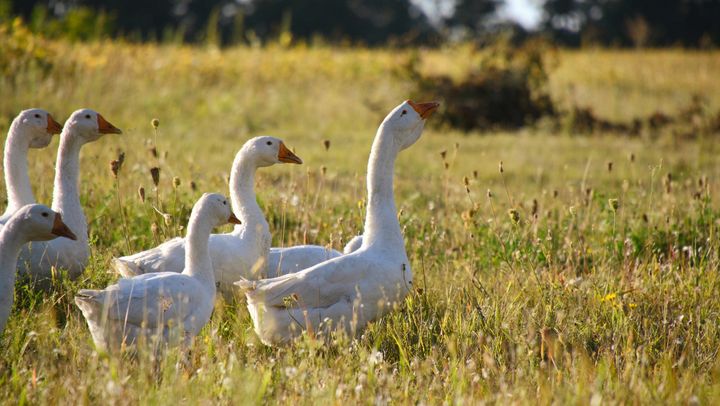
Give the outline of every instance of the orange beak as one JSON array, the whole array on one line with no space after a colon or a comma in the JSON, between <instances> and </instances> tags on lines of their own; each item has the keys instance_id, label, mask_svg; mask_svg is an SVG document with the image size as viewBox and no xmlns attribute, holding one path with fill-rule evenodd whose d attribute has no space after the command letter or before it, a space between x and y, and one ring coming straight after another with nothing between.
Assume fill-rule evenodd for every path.
<instances>
[{"instance_id":1,"label":"orange beak","mask_svg":"<svg viewBox=\"0 0 720 406\"><path fill-rule=\"evenodd\" d=\"M121 130L110 123L101 115L97 114L98 129L101 134L122 134Z\"/></svg>"},{"instance_id":2,"label":"orange beak","mask_svg":"<svg viewBox=\"0 0 720 406\"><path fill-rule=\"evenodd\" d=\"M232 213L228 219L228 223L235 224L242 224L240 220Z\"/></svg>"},{"instance_id":3,"label":"orange beak","mask_svg":"<svg viewBox=\"0 0 720 406\"><path fill-rule=\"evenodd\" d=\"M63 126L55 120L54 119L49 113L47 116L47 127L46 129L49 134L57 134L61 133Z\"/></svg>"},{"instance_id":4,"label":"orange beak","mask_svg":"<svg viewBox=\"0 0 720 406\"><path fill-rule=\"evenodd\" d=\"M281 142L279 147L278 158L279 161L285 163L289 163L302 164L303 162L300 158L287 148L283 142Z\"/></svg>"},{"instance_id":5,"label":"orange beak","mask_svg":"<svg viewBox=\"0 0 720 406\"><path fill-rule=\"evenodd\" d=\"M410 104L413 109L419 114L422 119L426 119L438 108L440 104L438 102L416 103L411 100L407 100L408 104Z\"/></svg>"},{"instance_id":6,"label":"orange beak","mask_svg":"<svg viewBox=\"0 0 720 406\"><path fill-rule=\"evenodd\" d=\"M58 236L68 238L72 240L77 240L76 236L70 229L62 220L60 213L57 213L54 220L53 227L51 233Z\"/></svg>"}]
</instances>

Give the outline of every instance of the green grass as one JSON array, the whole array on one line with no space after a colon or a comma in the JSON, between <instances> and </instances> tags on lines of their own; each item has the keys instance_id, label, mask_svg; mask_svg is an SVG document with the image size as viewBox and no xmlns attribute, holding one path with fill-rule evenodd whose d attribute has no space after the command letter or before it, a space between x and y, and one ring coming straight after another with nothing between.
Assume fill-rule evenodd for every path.
<instances>
[{"instance_id":1,"label":"green grass","mask_svg":"<svg viewBox=\"0 0 720 406\"><path fill-rule=\"evenodd\" d=\"M3 403L255 403L259 402L338 403L445 403L485 401L503 403L715 403L720 396L718 350L720 346L720 293L718 227L719 146L711 137L680 141L669 132L646 137L575 137L539 129L515 133L465 134L432 126L415 146L402 154L396 168L396 199L418 290L396 312L371 325L359 339L338 338L328 345L305 339L288 348L270 349L258 342L244 305L220 305L190 352L171 351L160 361L147 354L118 358L96 353L82 316L71 300L78 288L102 287L116 278L108 270L110 257L127 253L110 162L120 149L127 154L119 185L133 252L181 232L193 202L205 191L227 192L226 180L234 154L248 137L266 133L282 137L306 161L303 166L278 166L260 170L257 191L271 225L275 246L318 242L339 248L362 228L365 164L375 129L387 111L406 98L412 87L398 70L410 53L380 50L317 48L240 48L224 51L149 45L46 43L52 67L45 72L31 65L0 78L2 131L21 108L40 105L62 120L78 107L93 107L126 133L84 147L81 188L93 242L91 263L82 280L58 283L52 293L37 293L19 284L15 309L0 342L0 393ZM562 51L551 84L555 96L563 103L572 84L585 104L615 120L663 109L671 114L700 90L718 107L717 81L698 72L717 70L717 53ZM50 202L56 140L49 149L31 152L32 179L40 201ZM425 69L451 71L469 63L462 48L423 52ZM160 166L162 206L174 216L166 227L150 206L156 203L148 168ZM163 158L156 160L147 149L155 137L149 120L159 118L158 147ZM145 204L136 197L139 185L147 189ZM158 237L151 233L152 222L161 224ZM182 181L176 190L171 185L175 175ZM510 209L515 209L520 221L511 221Z\"/></svg>"}]
</instances>

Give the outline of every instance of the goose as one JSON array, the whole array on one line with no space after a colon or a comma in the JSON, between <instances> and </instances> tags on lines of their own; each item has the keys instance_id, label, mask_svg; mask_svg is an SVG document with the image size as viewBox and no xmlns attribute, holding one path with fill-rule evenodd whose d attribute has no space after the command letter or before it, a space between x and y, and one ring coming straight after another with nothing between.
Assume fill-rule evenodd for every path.
<instances>
[{"instance_id":1,"label":"goose","mask_svg":"<svg viewBox=\"0 0 720 406\"><path fill-rule=\"evenodd\" d=\"M47 242L31 243L22 248L18 265L18 269L22 276L30 277L41 286L46 286L52 275L52 268L65 269L71 278L75 278L83 272L89 256L89 251L86 219L82 209L79 195L80 151L83 145L97 140L106 134L122 134L121 130L112 125L101 115L90 109L81 109L72 113L65 123L60 139L57 157L53 196L52 209L62 214L66 222L77 235L77 240L59 239Z\"/></svg>"},{"instance_id":2,"label":"goose","mask_svg":"<svg viewBox=\"0 0 720 406\"><path fill-rule=\"evenodd\" d=\"M271 242L269 226L257 202L254 187L256 169L280 163L302 164L302 160L285 146L283 141L275 137L262 136L249 139L235 156L230 175L230 195L234 212L244 224L236 226L231 233L211 235L209 241L210 253L219 291L230 299L236 292L232 284L242 277L255 279L263 274ZM114 269L125 278L153 272L183 272L185 257L185 240L179 237L168 241L155 248L132 255L115 259L113 263Z\"/></svg>"},{"instance_id":3,"label":"goose","mask_svg":"<svg viewBox=\"0 0 720 406\"><path fill-rule=\"evenodd\" d=\"M28 204L16 210L0 231L0 334L3 331L12 308L14 297L14 290L17 262L21 247L31 241L40 241L51 240L61 236L73 240L77 239L75 235L62 220L61 214L55 212L46 206L38 204Z\"/></svg>"},{"instance_id":4,"label":"goose","mask_svg":"<svg viewBox=\"0 0 720 406\"><path fill-rule=\"evenodd\" d=\"M62 127L46 110L35 108L22 111L12 122L5 142L3 166L7 191L8 205L4 213L0 218L0 225L6 223L15 211L28 204L36 203L30 183L28 169L28 149L33 148L39 149L47 147L52 139L52 135L60 133Z\"/></svg>"},{"instance_id":5,"label":"goose","mask_svg":"<svg viewBox=\"0 0 720 406\"><path fill-rule=\"evenodd\" d=\"M258 281L240 280L235 284L246 294L248 310L253 321L255 331L263 343L270 346L283 344L302 334L303 330L322 333L336 328L350 335L357 334L370 322L386 314L406 296L412 285L412 274L396 212L393 194L393 176L395 160L399 152L409 147L418 140L423 130L425 119L438 107L438 103L418 103L408 100L399 105L389 113L380 126L373 142L368 164L368 203L361 247L354 252L332 259L296 273Z\"/></svg>"},{"instance_id":6,"label":"goose","mask_svg":"<svg viewBox=\"0 0 720 406\"><path fill-rule=\"evenodd\" d=\"M216 291L215 279L210 256L208 242L212 229L226 223L240 224L223 195L205 193L194 206L189 221L186 235L185 266L181 273L169 272L148 273L121 280L103 290L82 289L75 295L75 301L86 320L96 347L105 351L113 351L134 345L141 336L160 343L172 345L186 341L197 335L210 318L214 306Z\"/></svg>"}]
</instances>

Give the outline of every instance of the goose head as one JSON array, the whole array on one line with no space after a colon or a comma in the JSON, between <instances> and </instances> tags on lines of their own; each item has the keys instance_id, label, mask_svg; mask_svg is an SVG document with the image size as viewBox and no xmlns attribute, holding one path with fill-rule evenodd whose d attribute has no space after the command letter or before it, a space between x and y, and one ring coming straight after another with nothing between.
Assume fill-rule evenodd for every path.
<instances>
[{"instance_id":1,"label":"goose head","mask_svg":"<svg viewBox=\"0 0 720 406\"><path fill-rule=\"evenodd\" d=\"M110 123L100 114L91 109L80 109L72 113L65 124L66 128L76 137L84 143L95 141L106 134L122 134L121 130Z\"/></svg>"},{"instance_id":2,"label":"goose head","mask_svg":"<svg viewBox=\"0 0 720 406\"><path fill-rule=\"evenodd\" d=\"M237 224L241 224L240 220L233 214L230 203L224 195L215 193L205 193L193 208L193 214L198 214L202 213L210 222L213 227L221 226L227 223Z\"/></svg>"},{"instance_id":3,"label":"goose head","mask_svg":"<svg viewBox=\"0 0 720 406\"><path fill-rule=\"evenodd\" d=\"M406 100L394 109L387 115L382 124L384 131L388 131L393 134L393 137L400 150L406 149L417 141L422 133L425 121L439 106L439 102L416 103L411 100Z\"/></svg>"},{"instance_id":4,"label":"goose head","mask_svg":"<svg viewBox=\"0 0 720 406\"><path fill-rule=\"evenodd\" d=\"M270 136L260 136L252 139L245 143L243 147L254 159L258 167L265 167L280 163L287 163L302 164L302 159L293 153L284 143L281 139Z\"/></svg>"},{"instance_id":5,"label":"goose head","mask_svg":"<svg viewBox=\"0 0 720 406\"><path fill-rule=\"evenodd\" d=\"M53 134L59 134L62 130L62 125L55 120L45 109L32 108L21 112L14 121L16 128L21 129L23 133L27 135L27 141L30 148L44 148L48 146L52 139Z\"/></svg>"},{"instance_id":6,"label":"goose head","mask_svg":"<svg viewBox=\"0 0 720 406\"><path fill-rule=\"evenodd\" d=\"M58 237L65 237L74 240L78 239L75 235L63 221L61 215L44 205L38 204L29 204L18 210L13 216L19 223L19 228L23 236L29 241L42 241L51 240Z\"/></svg>"}]
</instances>

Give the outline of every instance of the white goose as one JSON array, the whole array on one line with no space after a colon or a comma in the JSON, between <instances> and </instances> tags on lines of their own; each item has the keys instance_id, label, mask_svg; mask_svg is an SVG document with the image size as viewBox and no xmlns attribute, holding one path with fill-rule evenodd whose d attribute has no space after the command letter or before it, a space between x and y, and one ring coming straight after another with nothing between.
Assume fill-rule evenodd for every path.
<instances>
[{"instance_id":1,"label":"white goose","mask_svg":"<svg viewBox=\"0 0 720 406\"><path fill-rule=\"evenodd\" d=\"M149 273L121 280L103 290L80 290L74 300L85 317L96 346L100 349L113 351L135 343L138 338L145 337L152 340L157 339L160 343L177 344L196 336L210 318L214 306L216 291L215 279L208 247L208 241L213 228L228 222L239 225L239 221L233 214L225 197L219 194L204 194L193 207L188 226L186 240L185 261L187 265L181 273L169 272Z\"/></svg>"},{"instance_id":2,"label":"white goose","mask_svg":"<svg viewBox=\"0 0 720 406\"><path fill-rule=\"evenodd\" d=\"M43 205L35 204L30 204L17 209L0 232L0 334L3 331L12 308L14 297L14 290L17 262L21 247L31 241L39 241L50 240L60 236L66 237L73 240L77 237L73 233L63 222L60 214Z\"/></svg>"},{"instance_id":3,"label":"white goose","mask_svg":"<svg viewBox=\"0 0 720 406\"><path fill-rule=\"evenodd\" d=\"M21 274L31 277L42 285L46 284L52 273L52 267L67 270L70 277L74 278L82 273L87 263L89 251L86 219L82 209L79 195L80 151L83 145L97 140L106 134L120 134L121 130L112 125L99 114L90 109L82 109L74 112L66 121L61 135L56 164L52 209L62 214L67 224L77 235L77 240L59 239L47 242L34 243L24 246L17 266Z\"/></svg>"},{"instance_id":4,"label":"white goose","mask_svg":"<svg viewBox=\"0 0 720 406\"><path fill-rule=\"evenodd\" d=\"M381 317L392 309L395 303L402 301L411 287L412 276L396 211L393 194L393 179L394 165L397 154L417 141L424 129L424 121L437 107L439 103L426 103L418 104L408 100L395 108L382 122L373 143L368 164L368 205L362 245L357 251L322 263L297 273L258 281L241 280L236 283L246 294L248 307L256 332L266 345L283 344L307 330L318 332L340 329L350 334L357 334L371 321Z\"/></svg>"},{"instance_id":5,"label":"white goose","mask_svg":"<svg viewBox=\"0 0 720 406\"><path fill-rule=\"evenodd\" d=\"M236 155L231 171L230 182L230 194L234 212L243 224L238 226L230 233L211 235L209 241L210 253L219 291L230 296L236 292L232 284L240 278L250 278L254 279L263 275L271 242L271 237L268 224L257 202L254 187L256 169L280 163L290 163L301 164L302 160L286 147L282 140L268 136L261 136L247 141ZM155 248L132 255L118 258L113 261L114 268L123 276L127 277L154 272L182 272L185 261L185 240L179 237L168 241Z\"/></svg>"},{"instance_id":6,"label":"white goose","mask_svg":"<svg viewBox=\"0 0 720 406\"><path fill-rule=\"evenodd\" d=\"M29 109L22 112L12 121L5 144L3 165L5 173L5 180L7 191L8 205L4 213L0 218L0 224L5 224L16 210L28 204L35 203L35 198L30 183L28 169L28 149L33 148L46 148L52 140L52 135L60 133L62 126L46 111L42 109Z\"/></svg>"}]
</instances>

